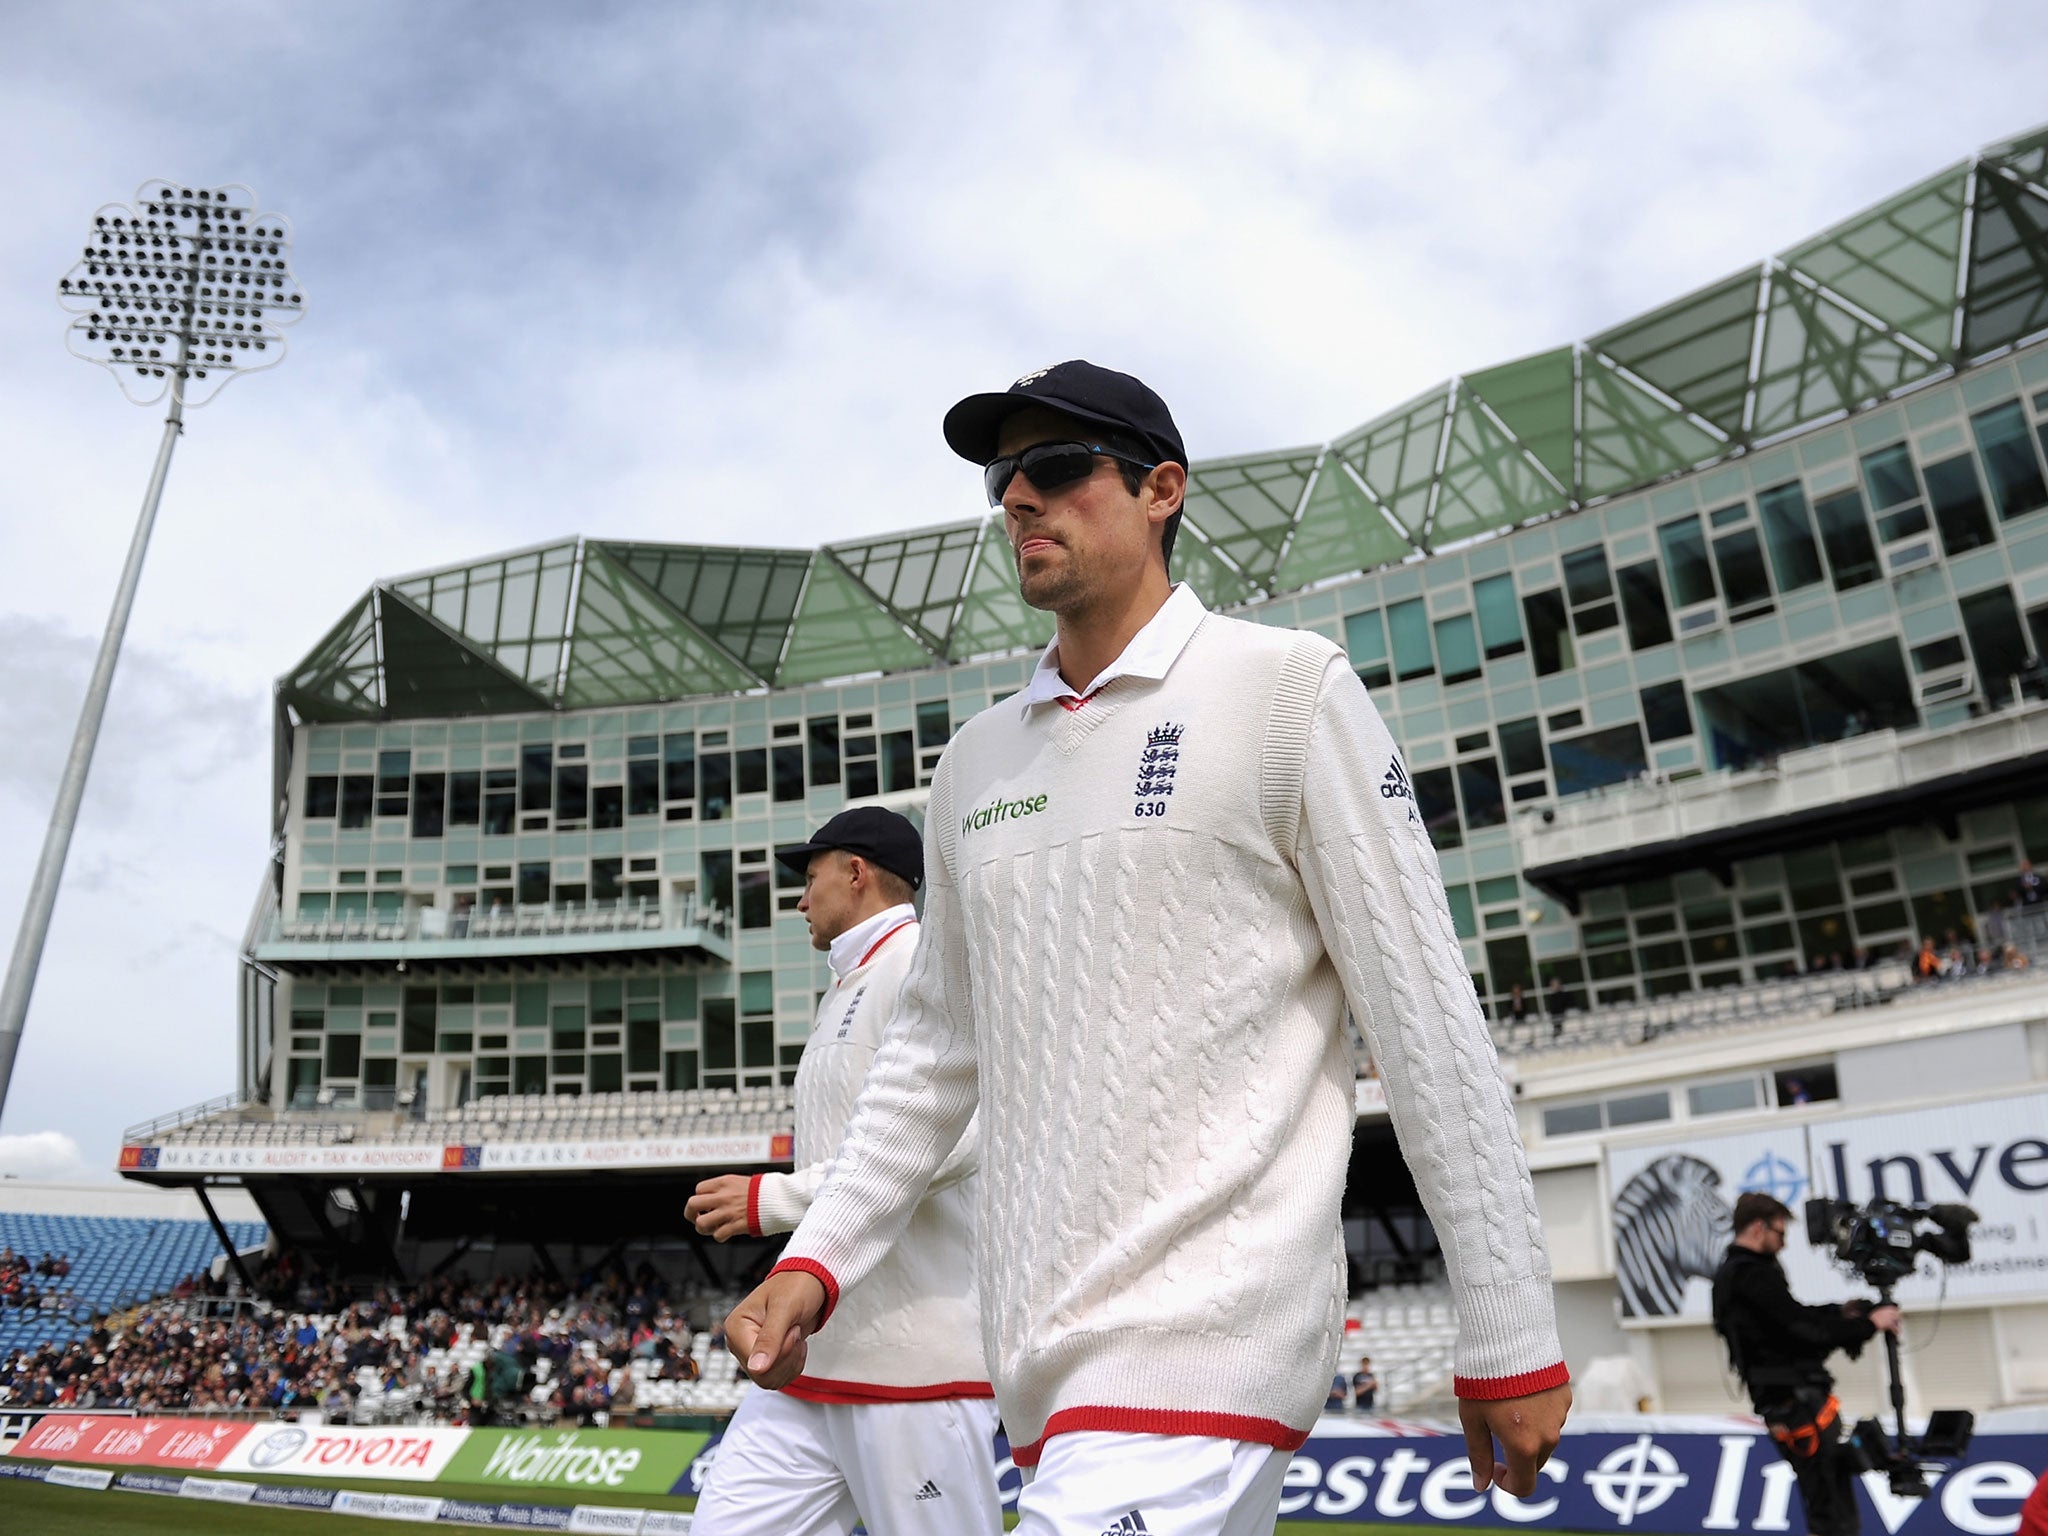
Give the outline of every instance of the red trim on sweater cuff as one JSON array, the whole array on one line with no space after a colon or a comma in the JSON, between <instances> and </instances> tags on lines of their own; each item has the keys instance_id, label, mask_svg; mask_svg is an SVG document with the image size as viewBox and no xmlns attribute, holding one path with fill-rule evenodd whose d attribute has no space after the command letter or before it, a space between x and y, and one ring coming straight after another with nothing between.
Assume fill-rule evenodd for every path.
<instances>
[{"instance_id":1,"label":"red trim on sweater cuff","mask_svg":"<svg viewBox=\"0 0 2048 1536\"><path fill-rule=\"evenodd\" d=\"M864 1405L959 1399L993 1399L993 1386L987 1382L957 1381L924 1386L902 1387L853 1382L801 1375L782 1390L786 1395L818 1403Z\"/></svg>"},{"instance_id":2,"label":"red trim on sweater cuff","mask_svg":"<svg viewBox=\"0 0 2048 1536\"><path fill-rule=\"evenodd\" d=\"M838 1305L840 1296L840 1284L820 1262L807 1258L800 1257L780 1260L769 1272L770 1277L783 1272L800 1272L808 1274L819 1281L826 1291L826 1305L817 1325L821 1329Z\"/></svg>"},{"instance_id":3,"label":"red trim on sweater cuff","mask_svg":"<svg viewBox=\"0 0 2048 1536\"><path fill-rule=\"evenodd\" d=\"M1012 1446L1012 1457L1017 1466L1036 1466L1047 1440L1060 1433L1085 1431L1206 1437L1269 1445L1289 1452L1301 1448L1309 1433L1271 1419L1217 1412L1088 1406L1058 1411L1049 1418L1039 1439L1026 1446Z\"/></svg>"},{"instance_id":4,"label":"red trim on sweater cuff","mask_svg":"<svg viewBox=\"0 0 2048 1536\"><path fill-rule=\"evenodd\" d=\"M757 1174L749 1178L746 1205L746 1222L749 1236L760 1237L764 1235L760 1225L759 1207L760 1187L763 1175Z\"/></svg>"},{"instance_id":5,"label":"red trim on sweater cuff","mask_svg":"<svg viewBox=\"0 0 2048 1536\"><path fill-rule=\"evenodd\" d=\"M1481 1400L1498 1400L1524 1396L1568 1384L1570 1380L1568 1368L1563 1361L1540 1370L1501 1378L1469 1378L1454 1376L1454 1395L1460 1399Z\"/></svg>"}]
</instances>

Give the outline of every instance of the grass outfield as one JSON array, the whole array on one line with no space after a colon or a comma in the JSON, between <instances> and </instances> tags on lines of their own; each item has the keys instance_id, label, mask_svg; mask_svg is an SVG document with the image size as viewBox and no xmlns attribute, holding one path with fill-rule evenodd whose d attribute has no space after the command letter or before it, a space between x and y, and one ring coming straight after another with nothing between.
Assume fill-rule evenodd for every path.
<instances>
[{"instance_id":1,"label":"grass outfield","mask_svg":"<svg viewBox=\"0 0 2048 1536\"><path fill-rule=\"evenodd\" d=\"M112 1490L105 1493L50 1487L35 1481L0 1479L0 1530L37 1536L237 1536L393 1536L393 1521L321 1512L226 1504ZM503 1488L290 1478L267 1478L271 1483L290 1482L488 1501L565 1504L605 1502L647 1508L690 1509L694 1499L647 1496L578 1497L547 1489L508 1496ZM1282 1520L1275 1536L1325 1536L1344 1531L1372 1531L1378 1536L1442 1536L1438 1528L1366 1523L1299 1522ZM1474 1529L1469 1536L1507 1536L1502 1532Z\"/></svg>"}]
</instances>

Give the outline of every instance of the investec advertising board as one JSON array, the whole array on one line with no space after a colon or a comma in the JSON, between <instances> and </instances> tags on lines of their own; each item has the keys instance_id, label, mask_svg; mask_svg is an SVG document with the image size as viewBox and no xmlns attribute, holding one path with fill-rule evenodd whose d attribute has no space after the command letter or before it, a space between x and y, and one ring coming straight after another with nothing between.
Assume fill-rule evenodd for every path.
<instances>
[{"instance_id":1,"label":"investec advertising board","mask_svg":"<svg viewBox=\"0 0 2048 1536\"><path fill-rule=\"evenodd\" d=\"M1802 1224L1804 1200L1819 1195L1863 1204L1877 1194L1908 1203L1964 1203L1977 1211L1971 1264L1942 1267L1923 1257L1918 1273L1897 1287L1898 1299L1911 1306L1945 1299L1951 1303L2048 1294L2048 1092L1899 1112L1824 1120L1657 1145L1609 1147L1607 1155L1617 1276L1624 1321L1710 1320L1710 1280L1729 1239L1729 1215L1735 1198L1744 1191L1763 1190L1785 1202ZM1846 1276L1819 1251L1796 1239L1782 1256L1794 1293L1818 1296L1840 1291Z\"/></svg>"}]
</instances>

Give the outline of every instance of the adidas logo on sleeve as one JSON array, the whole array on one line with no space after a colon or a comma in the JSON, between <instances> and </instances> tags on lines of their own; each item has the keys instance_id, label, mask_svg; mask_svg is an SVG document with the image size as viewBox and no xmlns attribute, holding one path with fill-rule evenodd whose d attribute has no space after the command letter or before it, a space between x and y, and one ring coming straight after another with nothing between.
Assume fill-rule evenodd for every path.
<instances>
[{"instance_id":1,"label":"adidas logo on sleeve","mask_svg":"<svg viewBox=\"0 0 2048 1536\"><path fill-rule=\"evenodd\" d=\"M927 1479L914 1496L915 1501L928 1501L943 1497L942 1492L934 1481Z\"/></svg>"},{"instance_id":2,"label":"adidas logo on sleeve","mask_svg":"<svg viewBox=\"0 0 2048 1536\"><path fill-rule=\"evenodd\" d=\"M1152 1536L1151 1529L1146 1523L1140 1511L1133 1509L1102 1532L1100 1536Z\"/></svg>"}]
</instances>

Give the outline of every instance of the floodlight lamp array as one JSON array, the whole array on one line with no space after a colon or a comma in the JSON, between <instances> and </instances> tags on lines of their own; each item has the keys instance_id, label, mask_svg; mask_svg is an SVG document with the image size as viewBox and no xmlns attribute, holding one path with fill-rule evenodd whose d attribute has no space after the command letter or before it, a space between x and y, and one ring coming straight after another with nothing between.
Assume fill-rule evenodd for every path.
<instances>
[{"instance_id":1,"label":"floodlight lamp array","mask_svg":"<svg viewBox=\"0 0 2048 1536\"><path fill-rule=\"evenodd\" d=\"M58 300L73 313L66 339L72 354L110 369L132 402L150 405L175 387L187 404L203 404L235 376L276 366L287 351L282 330L303 314L305 297L290 269L291 226L279 213L255 213L255 195L245 186L191 189L153 180L139 188L134 204L107 204L97 211L80 259L58 285Z\"/></svg>"}]
</instances>

